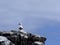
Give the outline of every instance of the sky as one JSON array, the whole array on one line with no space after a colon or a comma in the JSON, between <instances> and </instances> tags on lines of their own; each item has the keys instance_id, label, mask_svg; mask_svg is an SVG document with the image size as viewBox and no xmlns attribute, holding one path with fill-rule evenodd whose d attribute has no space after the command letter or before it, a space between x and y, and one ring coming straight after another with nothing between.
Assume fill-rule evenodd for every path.
<instances>
[{"instance_id":1,"label":"sky","mask_svg":"<svg viewBox=\"0 0 60 45\"><path fill-rule=\"evenodd\" d=\"M47 38L46 43L45 45L60 45L60 0L0 0L0 31L6 31L4 30L8 31L13 29L16 30L18 29L18 23L21 22L24 27L24 30L28 32L30 32L34 34L39 34L37 35L45 36Z\"/></svg>"}]
</instances>

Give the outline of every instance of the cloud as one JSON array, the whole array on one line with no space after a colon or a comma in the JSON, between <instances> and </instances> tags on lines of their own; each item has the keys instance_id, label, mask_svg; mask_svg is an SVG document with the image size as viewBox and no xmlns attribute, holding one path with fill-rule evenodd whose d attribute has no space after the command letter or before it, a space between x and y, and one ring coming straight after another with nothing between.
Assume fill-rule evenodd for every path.
<instances>
[{"instance_id":1,"label":"cloud","mask_svg":"<svg viewBox=\"0 0 60 45\"><path fill-rule=\"evenodd\" d=\"M25 28L27 28L28 27L29 29L26 30L30 30L30 29L33 29L37 27L36 25L41 25L40 27L43 27L44 25L49 23L50 24L49 22L51 21L54 21L54 22L60 22L60 13L59 13L60 12L60 9L59 8L60 6L59 6L59 0L56 1L56 0L50 0L49 2L48 0L30 0L29 2L28 0L23 0L23 1L22 0L10 0L10 1L6 0L6 1L0 1L1 3L0 5L1 7L0 7L0 24L1 25L0 28L4 26L5 28L9 26L9 27L14 25L14 26L17 26L18 23L20 22L22 22ZM27 26L29 25L30 27ZM4 25L5 25L5 26ZM43 25L43 26L42 25ZM10 28L9 28L10 29Z\"/></svg>"}]
</instances>

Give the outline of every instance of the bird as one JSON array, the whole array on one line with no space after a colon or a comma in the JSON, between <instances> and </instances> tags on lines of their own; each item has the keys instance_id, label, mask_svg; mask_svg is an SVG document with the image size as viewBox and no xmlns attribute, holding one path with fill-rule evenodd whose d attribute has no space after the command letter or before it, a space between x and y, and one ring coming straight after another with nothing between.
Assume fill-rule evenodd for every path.
<instances>
[{"instance_id":1,"label":"bird","mask_svg":"<svg viewBox=\"0 0 60 45\"><path fill-rule=\"evenodd\" d=\"M19 30L23 30L23 27L21 23L19 23Z\"/></svg>"}]
</instances>

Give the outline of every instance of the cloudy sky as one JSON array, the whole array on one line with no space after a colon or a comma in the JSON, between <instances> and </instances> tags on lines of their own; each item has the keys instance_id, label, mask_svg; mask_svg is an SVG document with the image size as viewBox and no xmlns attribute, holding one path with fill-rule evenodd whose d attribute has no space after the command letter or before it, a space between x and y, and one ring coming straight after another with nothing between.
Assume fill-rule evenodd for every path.
<instances>
[{"instance_id":1,"label":"cloudy sky","mask_svg":"<svg viewBox=\"0 0 60 45\"><path fill-rule=\"evenodd\" d=\"M25 31L30 32L34 34L37 34L45 36L47 38L46 45L60 45L60 0L0 0L0 28L1 32L3 30L8 30L8 31L12 29L17 29L19 21L20 22L23 24Z\"/></svg>"}]
</instances>

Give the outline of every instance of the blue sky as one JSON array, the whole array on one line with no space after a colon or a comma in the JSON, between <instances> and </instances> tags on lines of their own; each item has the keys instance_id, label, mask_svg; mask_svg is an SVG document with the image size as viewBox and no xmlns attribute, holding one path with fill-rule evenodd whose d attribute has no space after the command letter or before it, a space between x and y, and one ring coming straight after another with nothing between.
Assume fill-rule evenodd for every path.
<instances>
[{"instance_id":1,"label":"blue sky","mask_svg":"<svg viewBox=\"0 0 60 45\"><path fill-rule=\"evenodd\" d=\"M47 38L46 45L60 45L60 0L0 0L0 30L4 30L2 31L7 30L8 30L8 31L12 29L17 29L19 21L20 22L23 24L25 31L30 32L34 34L38 34L46 37Z\"/></svg>"}]
</instances>

